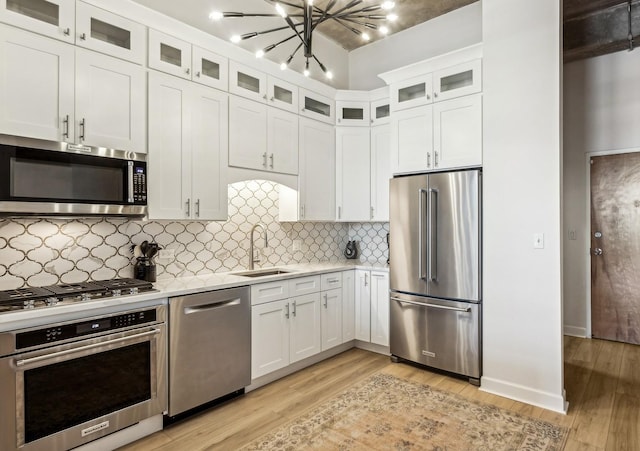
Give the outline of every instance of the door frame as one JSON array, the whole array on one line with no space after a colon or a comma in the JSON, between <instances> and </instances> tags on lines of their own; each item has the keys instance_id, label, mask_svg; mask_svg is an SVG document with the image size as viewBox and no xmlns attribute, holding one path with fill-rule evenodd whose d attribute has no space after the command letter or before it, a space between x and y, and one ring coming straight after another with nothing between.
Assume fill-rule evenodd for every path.
<instances>
[{"instance_id":1,"label":"door frame","mask_svg":"<svg viewBox=\"0 0 640 451\"><path fill-rule=\"evenodd\" d=\"M588 258L585 259L586 289L586 297L585 301L586 307L586 323L585 332L586 338L592 338L592 322L591 299L591 250L590 246L591 234L591 185L590 181L591 173L591 166L590 161L592 157L632 153L640 153L640 148L630 148L626 149L622 149L595 151L586 152L585 168L586 174L586 210L586 214L585 223L588 231L587 236L587 252Z\"/></svg>"}]
</instances>

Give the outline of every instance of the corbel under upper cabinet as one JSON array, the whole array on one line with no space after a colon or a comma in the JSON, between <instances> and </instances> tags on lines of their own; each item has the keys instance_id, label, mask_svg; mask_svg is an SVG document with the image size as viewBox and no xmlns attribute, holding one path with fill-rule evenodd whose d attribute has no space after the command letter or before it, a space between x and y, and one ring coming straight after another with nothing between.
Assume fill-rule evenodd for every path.
<instances>
[{"instance_id":1,"label":"corbel under upper cabinet","mask_svg":"<svg viewBox=\"0 0 640 451\"><path fill-rule=\"evenodd\" d=\"M217 54L201 48L190 43L153 29L149 29L149 45L148 64L151 68L224 91L228 90L228 59Z\"/></svg>"},{"instance_id":2,"label":"corbel under upper cabinet","mask_svg":"<svg viewBox=\"0 0 640 451\"><path fill-rule=\"evenodd\" d=\"M135 63L140 65L144 64L146 51L146 27L123 17L80 1L78 1L76 7L76 45Z\"/></svg>"},{"instance_id":3,"label":"corbel under upper cabinet","mask_svg":"<svg viewBox=\"0 0 640 451\"><path fill-rule=\"evenodd\" d=\"M76 0L0 0L0 21L63 41L74 44L75 38L75 16Z\"/></svg>"}]
</instances>

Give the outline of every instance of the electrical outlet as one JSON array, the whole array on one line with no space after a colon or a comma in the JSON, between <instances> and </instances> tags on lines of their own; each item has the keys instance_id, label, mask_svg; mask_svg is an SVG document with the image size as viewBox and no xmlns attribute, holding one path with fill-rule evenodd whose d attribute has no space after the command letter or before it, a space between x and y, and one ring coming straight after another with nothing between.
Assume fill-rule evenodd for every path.
<instances>
[{"instance_id":1,"label":"electrical outlet","mask_svg":"<svg viewBox=\"0 0 640 451\"><path fill-rule=\"evenodd\" d=\"M577 240L577 235L576 230L570 229L568 232L568 236L569 240Z\"/></svg>"},{"instance_id":2,"label":"electrical outlet","mask_svg":"<svg viewBox=\"0 0 640 451\"><path fill-rule=\"evenodd\" d=\"M534 236L534 243L533 245L534 249L543 249L544 247L544 234L542 233L535 233Z\"/></svg>"},{"instance_id":3,"label":"electrical outlet","mask_svg":"<svg viewBox=\"0 0 640 451\"><path fill-rule=\"evenodd\" d=\"M158 258L162 260L171 260L175 259L175 249L161 249L158 254Z\"/></svg>"},{"instance_id":4,"label":"electrical outlet","mask_svg":"<svg viewBox=\"0 0 640 451\"><path fill-rule=\"evenodd\" d=\"M294 252L299 251L301 250L302 242L302 241L297 239L292 241L292 251Z\"/></svg>"}]
</instances>

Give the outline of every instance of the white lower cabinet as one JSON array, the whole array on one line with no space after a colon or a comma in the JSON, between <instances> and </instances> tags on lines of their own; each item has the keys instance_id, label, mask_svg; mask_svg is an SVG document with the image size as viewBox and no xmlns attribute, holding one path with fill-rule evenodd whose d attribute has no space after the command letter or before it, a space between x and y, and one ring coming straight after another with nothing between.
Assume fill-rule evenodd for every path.
<instances>
[{"instance_id":1,"label":"white lower cabinet","mask_svg":"<svg viewBox=\"0 0 640 451\"><path fill-rule=\"evenodd\" d=\"M321 338L320 293L318 292L289 299L290 307L290 363L294 363L321 352Z\"/></svg>"},{"instance_id":2,"label":"white lower cabinet","mask_svg":"<svg viewBox=\"0 0 640 451\"><path fill-rule=\"evenodd\" d=\"M355 293L356 287L355 282L356 274L356 270L350 270L342 272L342 343L347 342L355 339Z\"/></svg>"},{"instance_id":3,"label":"white lower cabinet","mask_svg":"<svg viewBox=\"0 0 640 451\"><path fill-rule=\"evenodd\" d=\"M356 270L355 305L355 327L356 325L355 339L384 346L389 346L389 281L388 272L382 271Z\"/></svg>"},{"instance_id":4,"label":"white lower cabinet","mask_svg":"<svg viewBox=\"0 0 640 451\"><path fill-rule=\"evenodd\" d=\"M289 356L290 340L289 300L285 299L252 306L252 378L254 379L290 365L290 360Z\"/></svg>"},{"instance_id":5,"label":"white lower cabinet","mask_svg":"<svg viewBox=\"0 0 640 451\"><path fill-rule=\"evenodd\" d=\"M149 169L153 176L149 178L149 218L173 220L187 219L202 220L227 220L227 210L226 158L227 152L227 94L222 92L171 76L155 72L149 72Z\"/></svg>"}]
</instances>

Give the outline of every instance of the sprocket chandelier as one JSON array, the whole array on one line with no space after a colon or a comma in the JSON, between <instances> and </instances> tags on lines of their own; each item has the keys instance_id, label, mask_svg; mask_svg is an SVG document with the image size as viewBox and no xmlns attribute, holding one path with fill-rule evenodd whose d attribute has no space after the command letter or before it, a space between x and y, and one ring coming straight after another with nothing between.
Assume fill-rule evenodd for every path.
<instances>
[{"instance_id":1,"label":"sprocket chandelier","mask_svg":"<svg viewBox=\"0 0 640 451\"><path fill-rule=\"evenodd\" d=\"M390 31L388 23L397 20L397 15L392 12L396 2L390 1L384 1L379 4L371 5L363 5L364 0L352 0L340 7L340 0L329 0L326 6L322 8L313 4L313 0L267 0L275 6L275 12L271 14L259 13L223 12L214 11L209 16L211 20L220 20L224 18L261 17L274 17L283 19L287 25L274 28L246 33L241 35L234 35L230 38L231 42L236 43L262 35L289 29L293 33L286 38L260 49L256 53L256 57L260 58L280 45L297 38L300 42L287 60L282 62L280 68L285 71L295 56L302 47L305 60L304 76L310 76L309 66L310 60L314 60L328 79L333 78L333 74L319 59L313 52L313 33L320 24L329 21L333 21L366 41L371 39L370 30L376 31L383 35L387 35Z\"/></svg>"}]
</instances>

